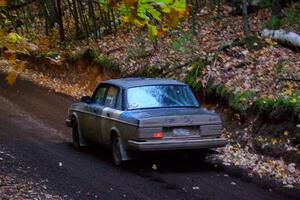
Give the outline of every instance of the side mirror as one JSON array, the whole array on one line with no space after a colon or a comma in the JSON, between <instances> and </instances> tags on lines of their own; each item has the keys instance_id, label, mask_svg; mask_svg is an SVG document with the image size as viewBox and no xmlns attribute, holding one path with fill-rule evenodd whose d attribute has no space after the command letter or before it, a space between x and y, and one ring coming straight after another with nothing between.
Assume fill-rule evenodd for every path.
<instances>
[{"instance_id":1,"label":"side mirror","mask_svg":"<svg viewBox=\"0 0 300 200\"><path fill-rule=\"evenodd\" d=\"M88 103L90 103L92 100L90 96L84 96L82 97L81 98L81 102Z\"/></svg>"}]
</instances>

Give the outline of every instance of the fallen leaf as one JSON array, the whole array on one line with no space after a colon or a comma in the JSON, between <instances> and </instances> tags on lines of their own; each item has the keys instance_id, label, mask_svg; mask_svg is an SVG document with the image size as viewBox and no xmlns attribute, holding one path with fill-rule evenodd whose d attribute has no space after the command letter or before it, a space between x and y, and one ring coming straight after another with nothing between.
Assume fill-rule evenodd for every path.
<instances>
[{"instance_id":1,"label":"fallen leaf","mask_svg":"<svg viewBox=\"0 0 300 200\"><path fill-rule=\"evenodd\" d=\"M7 74L6 78L5 78L8 84L11 85L15 84L17 75L15 70L14 69L10 69Z\"/></svg>"}]
</instances>

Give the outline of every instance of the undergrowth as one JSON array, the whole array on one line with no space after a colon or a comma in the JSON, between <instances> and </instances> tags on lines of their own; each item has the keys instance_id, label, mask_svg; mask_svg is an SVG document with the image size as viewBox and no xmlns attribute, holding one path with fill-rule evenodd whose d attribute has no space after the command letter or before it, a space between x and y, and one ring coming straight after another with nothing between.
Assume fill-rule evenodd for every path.
<instances>
[{"instance_id":1,"label":"undergrowth","mask_svg":"<svg viewBox=\"0 0 300 200\"><path fill-rule=\"evenodd\" d=\"M72 62L74 62L81 59L86 59L90 60L94 63L102 67L113 70L115 72L120 72L120 68L118 64L111 59L106 55L102 53L98 50L97 49L89 48L88 50L82 51L79 52L74 54L70 54L66 55L66 60Z\"/></svg>"},{"instance_id":2,"label":"undergrowth","mask_svg":"<svg viewBox=\"0 0 300 200\"><path fill-rule=\"evenodd\" d=\"M201 89L201 84L196 80L202 76L202 71L205 66L207 61L204 59L198 59L192 63L188 68L188 72L186 78L185 77L185 82L191 86L193 90L195 90L196 91Z\"/></svg>"}]
</instances>

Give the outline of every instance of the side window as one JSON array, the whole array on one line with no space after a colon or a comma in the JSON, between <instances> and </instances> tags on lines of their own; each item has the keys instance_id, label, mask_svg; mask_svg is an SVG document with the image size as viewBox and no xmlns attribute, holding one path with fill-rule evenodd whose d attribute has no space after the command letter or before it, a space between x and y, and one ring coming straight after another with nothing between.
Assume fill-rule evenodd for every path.
<instances>
[{"instance_id":1,"label":"side window","mask_svg":"<svg viewBox=\"0 0 300 200\"><path fill-rule=\"evenodd\" d=\"M116 109L121 110L122 108L122 90L120 90L118 94L118 96L116 102Z\"/></svg>"},{"instance_id":2,"label":"side window","mask_svg":"<svg viewBox=\"0 0 300 200\"><path fill-rule=\"evenodd\" d=\"M104 99L107 88L106 86L100 86L95 93L94 93L92 98L93 102L98 104L103 105L104 103Z\"/></svg>"},{"instance_id":3,"label":"side window","mask_svg":"<svg viewBox=\"0 0 300 200\"><path fill-rule=\"evenodd\" d=\"M112 86L108 89L104 105L110 107L114 108L115 107L118 95L118 91L119 91L117 87Z\"/></svg>"}]
</instances>

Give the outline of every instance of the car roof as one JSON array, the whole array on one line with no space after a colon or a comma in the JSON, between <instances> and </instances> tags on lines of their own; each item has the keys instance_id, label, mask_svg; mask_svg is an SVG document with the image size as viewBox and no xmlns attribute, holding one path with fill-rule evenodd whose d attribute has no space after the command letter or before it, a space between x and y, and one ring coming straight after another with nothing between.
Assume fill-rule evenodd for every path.
<instances>
[{"instance_id":1,"label":"car roof","mask_svg":"<svg viewBox=\"0 0 300 200\"><path fill-rule=\"evenodd\" d=\"M115 85L124 88L128 88L140 86L155 85L187 85L183 83L178 81L169 79L153 78L136 77L134 78L129 78L113 79L101 82L103 83Z\"/></svg>"}]
</instances>

